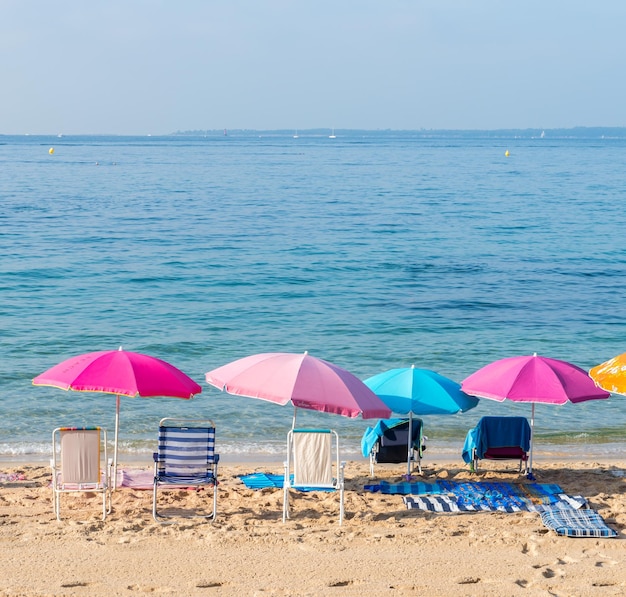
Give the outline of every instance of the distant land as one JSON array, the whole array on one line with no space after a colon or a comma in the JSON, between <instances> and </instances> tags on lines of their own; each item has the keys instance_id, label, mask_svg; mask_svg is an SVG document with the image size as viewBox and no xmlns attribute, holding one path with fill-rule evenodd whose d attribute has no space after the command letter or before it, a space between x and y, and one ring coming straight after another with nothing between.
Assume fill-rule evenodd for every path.
<instances>
[{"instance_id":1,"label":"distant land","mask_svg":"<svg viewBox=\"0 0 626 597\"><path fill-rule=\"evenodd\" d=\"M332 130L337 137L346 136L381 136L385 135L430 138L474 138L478 137L491 138L561 138L599 139L618 138L626 138L626 127L574 127L572 128L546 128L475 130L431 129L406 130L386 129L343 129L339 128L291 129L262 130L248 129L223 129L178 131L170 134L176 136L248 136L252 135L269 136L292 136L296 134L300 137L323 136L329 136Z\"/></svg>"},{"instance_id":2,"label":"distant land","mask_svg":"<svg viewBox=\"0 0 626 597\"><path fill-rule=\"evenodd\" d=\"M96 137L101 138L128 138L141 139L148 137L164 139L174 137L201 137L214 139L232 137L265 137L282 138L287 137L310 138L328 138L332 134L339 139L344 138L361 139L371 137L381 138L434 139L538 139L542 138L549 139L626 139L626 127L583 127L561 128L491 129L417 129L413 130L389 129L363 129L329 128L295 129L242 129L232 128L187 130L161 134L118 134L96 133L74 134L45 134L29 133L20 135L0 133L0 137L42 139L51 137L64 138Z\"/></svg>"}]
</instances>

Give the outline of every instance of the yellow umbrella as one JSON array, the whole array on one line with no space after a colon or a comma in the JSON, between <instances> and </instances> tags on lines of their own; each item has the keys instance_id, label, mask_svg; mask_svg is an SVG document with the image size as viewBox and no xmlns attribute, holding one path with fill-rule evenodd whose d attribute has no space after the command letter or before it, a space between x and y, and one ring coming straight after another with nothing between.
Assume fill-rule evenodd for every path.
<instances>
[{"instance_id":1,"label":"yellow umbrella","mask_svg":"<svg viewBox=\"0 0 626 597\"><path fill-rule=\"evenodd\" d=\"M592 368L589 372L590 377L595 381L598 386L612 393L626 395L626 353L614 357L607 361Z\"/></svg>"}]
</instances>

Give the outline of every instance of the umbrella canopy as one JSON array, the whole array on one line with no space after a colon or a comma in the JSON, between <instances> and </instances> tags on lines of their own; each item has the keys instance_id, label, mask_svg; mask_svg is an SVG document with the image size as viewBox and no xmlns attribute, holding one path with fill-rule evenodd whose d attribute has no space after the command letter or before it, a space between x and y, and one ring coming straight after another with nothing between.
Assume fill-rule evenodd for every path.
<instances>
[{"instance_id":1,"label":"umbrella canopy","mask_svg":"<svg viewBox=\"0 0 626 597\"><path fill-rule=\"evenodd\" d=\"M466 411L478 405L478 399L463 392L459 383L430 370L411 367L393 369L377 374L363 381L393 412L400 414L407 414L412 413L418 415L445 414L453 414Z\"/></svg>"},{"instance_id":2,"label":"umbrella canopy","mask_svg":"<svg viewBox=\"0 0 626 597\"><path fill-rule=\"evenodd\" d=\"M56 365L33 379L33 385L42 386L50 386L66 390L116 394L116 405L115 441L114 448L114 488L116 483L120 400L120 396L139 397L172 397L189 399L202 391L201 386L171 364L157 358L143 354L125 351L120 346L120 350L92 352L72 357Z\"/></svg>"},{"instance_id":3,"label":"umbrella canopy","mask_svg":"<svg viewBox=\"0 0 626 597\"><path fill-rule=\"evenodd\" d=\"M609 360L594 367L590 370L589 374L598 386L612 393L626 395L626 353L614 357Z\"/></svg>"},{"instance_id":4,"label":"umbrella canopy","mask_svg":"<svg viewBox=\"0 0 626 597\"><path fill-rule=\"evenodd\" d=\"M291 403L294 407L337 414L352 418L360 415L364 418L385 418L390 416L391 411L363 382L349 372L329 362L312 356L306 352L302 354L286 353L265 353L253 355L237 360L206 373L206 382L231 394L261 399L283 405Z\"/></svg>"},{"instance_id":5,"label":"umbrella canopy","mask_svg":"<svg viewBox=\"0 0 626 597\"><path fill-rule=\"evenodd\" d=\"M409 414L409 442L407 448L407 476L410 476L411 448L411 431L413 415L452 414L463 412L475 407L478 403L478 399L463 392L459 383L430 370L412 367L408 368L396 368L377 374L363 381L395 414Z\"/></svg>"},{"instance_id":6,"label":"umbrella canopy","mask_svg":"<svg viewBox=\"0 0 626 597\"><path fill-rule=\"evenodd\" d=\"M534 354L530 356L520 356L501 359L485 366L462 381L461 388L468 394L501 402L507 400L532 403L530 456L529 457L529 474L532 475L533 434L534 426L534 410L536 402L562 405L568 402L577 403L591 400L608 398L610 394L596 386L585 370L571 363Z\"/></svg>"}]
</instances>

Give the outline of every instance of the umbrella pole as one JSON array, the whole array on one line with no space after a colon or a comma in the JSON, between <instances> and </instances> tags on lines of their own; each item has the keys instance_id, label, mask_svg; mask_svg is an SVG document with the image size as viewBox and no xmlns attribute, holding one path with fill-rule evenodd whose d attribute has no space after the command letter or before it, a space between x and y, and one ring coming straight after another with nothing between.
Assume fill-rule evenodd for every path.
<instances>
[{"instance_id":1,"label":"umbrella pole","mask_svg":"<svg viewBox=\"0 0 626 597\"><path fill-rule=\"evenodd\" d=\"M294 410L292 422L292 429L295 429L296 425L297 412L297 408L298 407L294 406Z\"/></svg>"},{"instance_id":2,"label":"umbrella pole","mask_svg":"<svg viewBox=\"0 0 626 597\"><path fill-rule=\"evenodd\" d=\"M531 414L530 435L530 442L529 459L529 463L528 472L529 478L532 478L533 451L534 435L534 424L535 408L535 404L533 401L532 406Z\"/></svg>"},{"instance_id":3,"label":"umbrella pole","mask_svg":"<svg viewBox=\"0 0 626 597\"><path fill-rule=\"evenodd\" d=\"M118 439L119 423L120 401L120 397L119 393L116 397L116 412L115 423L114 446L113 475L112 484L113 490L116 491L117 481L117 473L118 451Z\"/></svg>"},{"instance_id":4,"label":"umbrella pole","mask_svg":"<svg viewBox=\"0 0 626 597\"><path fill-rule=\"evenodd\" d=\"M408 439L407 442L407 481L411 481L411 458L412 436L412 411L409 411Z\"/></svg>"}]
</instances>

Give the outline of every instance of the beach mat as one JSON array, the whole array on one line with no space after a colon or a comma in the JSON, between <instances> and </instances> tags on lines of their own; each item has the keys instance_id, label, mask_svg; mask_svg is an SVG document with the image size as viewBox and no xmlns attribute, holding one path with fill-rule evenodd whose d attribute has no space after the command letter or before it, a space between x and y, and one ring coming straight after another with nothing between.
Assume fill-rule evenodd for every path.
<instances>
[{"instance_id":1,"label":"beach mat","mask_svg":"<svg viewBox=\"0 0 626 597\"><path fill-rule=\"evenodd\" d=\"M21 473L0 473L0 483L12 483L18 481L22 481L26 480L26 476Z\"/></svg>"},{"instance_id":2,"label":"beach mat","mask_svg":"<svg viewBox=\"0 0 626 597\"><path fill-rule=\"evenodd\" d=\"M117 474L117 483L116 488L121 489L146 490L153 490L154 484L154 474L153 470L137 469L118 469ZM175 486L176 490L202 491L205 487L197 485L186 486L183 482L183 484ZM173 489L175 485L170 484L168 489Z\"/></svg>"},{"instance_id":3,"label":"beach mat","mask_svg":"<svg viewBox=\"0 0 626 597\"><path fill-rule=\"evenodd\" d=\"M578 510L568 509L559 509L551 508L541 512L541 520L546 527L554 531L560 536L575 537L603 537L608 538L617 536L617 532L606 525L602 517L596 511L589 509Z\"/></svg>"},{"instance_id":4,"label":"beach mat","mask_svg":"<svg viewBox=\"0 0 626 597\"><path fill-rule=\"evenodd\" d=\"M284 475L279 475L264 473L253 473L238 476L247 488L256 490L270 487L283 488Z\"/></svg>"},{"instance_id":5,"label":"beach mat","mask_svg":"<svg viewBox=\"0 0 626 597\"><path fill-rule=\"evenodd\" d=\"M154 473L152 470L138 469L122 469L117 471L117 488L129 488L141 490L153 490Z\"/></svg>"},{"instance_id":6,"label":"beach mat","mask_svg":"<svg viewBox=\"0 0 626 597\"><path fill-rule=\"evenodd\" d=\"M283 488L284 480L284 475L278 475L260 472L244 475L239 475L239 477L246 487L250 489L257 490L263 489L268 487ZM297 487L296 490L305 492L312 491L324 491L328 492L335 490L330 488ZM293 483L293 474L290 479Z\"/></svg>"},{"instance_id":7,"label":"beach mat","mask_svg":"<svg viewBox=\"0 0 626 597\"><path fill-rule=\"evenodd\" d=\"M364 490L372 492L379 492L383 494L414 495L425 495L440 494L444 491L440 484L423 482L410 482L392 483L381 481L381 483L365 485Z\"/></svg>"},{"instance_id":8,"label":"beach mat","mask_svg":"<svg viewBox=\"0 0 626 597\"><path fill-rule=\"evenodd\" d=\"M536 504L528 500L522 500L503 496L498 498L485 497L484 499L465 500L453 495L417 496L404 496L403 500L408 509L418 509L433 512L459 513L466 512L503 512L507 513L524 512L542 512L549 509L554 510L566 509L571 510L583 508L587 503L583 496L570 496L566 494L556 494L551 504Z\"/></svg>"},{"instance_id":9,"label":"beach mat","mask_svg":"<svg viewBox=\"0 0 626 597\"><path fill-rule=\"evenodd\" d=\"M558 500L557 496L564 493L561 487L555 484L526 484L503 482L480 481L476 482L464 481L449 481L443 480L438 482L444 490L456 496L458 500L469 503L480 502L497 502L503 499L522 503L530 502L536 504L549 504Z\"/></svg>"}]
</instances>

